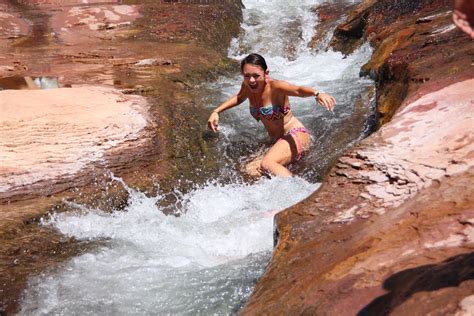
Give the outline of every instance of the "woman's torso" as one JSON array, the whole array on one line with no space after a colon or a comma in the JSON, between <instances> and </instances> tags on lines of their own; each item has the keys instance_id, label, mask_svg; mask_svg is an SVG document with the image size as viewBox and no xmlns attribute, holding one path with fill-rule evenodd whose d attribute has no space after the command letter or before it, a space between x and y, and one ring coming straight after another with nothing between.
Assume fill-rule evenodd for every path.
<instances>
[{"instance_id":1,"label":"woman's torso","mask_svg":"<svg viewBox=\"0 0 474 316\"><path fill-rule=\"evenodd\" d=\"M250 111L252 116L257 120L261 120L269 135L274 140L275 140L281 137L295 127L304 127L302 123L293 115L290 106L288 96L277 92L274 88L271 80L267 84L261 97L249 94Z\"/></svg>"}]
</instances>

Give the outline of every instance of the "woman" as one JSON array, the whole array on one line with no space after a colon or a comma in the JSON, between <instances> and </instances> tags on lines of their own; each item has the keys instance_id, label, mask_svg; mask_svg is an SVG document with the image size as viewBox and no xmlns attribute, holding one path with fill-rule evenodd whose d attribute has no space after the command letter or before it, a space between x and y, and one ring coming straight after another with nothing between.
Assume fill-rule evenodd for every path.
<instances>
[{"instance_id":1,"label":"woman","mask_svg":"<svg viewBox=\"0 0 474 316\"><path fill-rule=\"evenodd\" d=\"M309 87L297 86L284 81L270 79L265 59L261 55L251 54L241 61L241 72L243 76L243 82L239 92L217 107L211 114L208 120L208 127L214 132L218 132L219 113L238 105L248 99L250 103L250 113L257 121L261 121L272 140L273 144L263 157L255 162L261 171L284 177L292 176L292 174L285 166L291 162L299 160L303 152L308 150L311 138L309 132L297 118L291 112L289 101L289 96L302 97L310 97L314 96L319 103L331 111L335 105L335 99L331 96Z\"/></svg>"}]
</instances>

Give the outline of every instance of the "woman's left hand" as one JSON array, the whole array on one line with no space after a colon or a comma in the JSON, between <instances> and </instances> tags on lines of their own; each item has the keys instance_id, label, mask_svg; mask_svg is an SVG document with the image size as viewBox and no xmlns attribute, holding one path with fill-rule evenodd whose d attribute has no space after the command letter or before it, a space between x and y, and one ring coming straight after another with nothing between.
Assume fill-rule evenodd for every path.
<instances>
[{"instance_id":1,"label":"woman's left hand","mask_svg":"<svg viewBox=\"0 0 474 316\"><path fill-rule=\"evenodd\" d=\"M326 108L327 110L332 112L334 107L336 104L336 100L331 95L324 93L318 93L320 94L316 97L316 101Z\"/></svg>"}]
</instances>

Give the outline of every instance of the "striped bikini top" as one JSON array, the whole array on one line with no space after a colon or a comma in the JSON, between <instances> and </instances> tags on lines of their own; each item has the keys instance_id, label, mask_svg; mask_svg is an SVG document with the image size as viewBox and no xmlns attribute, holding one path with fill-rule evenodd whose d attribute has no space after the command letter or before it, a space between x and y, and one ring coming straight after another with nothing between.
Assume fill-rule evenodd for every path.
<instances>
[{"instance_id":1,"label":"striped bikini top","mask_svg":"<svg viewBox=\"0 0 474 316\"><path fill-rule=\"evenodd\" d=\"M258 122L262 117L268 120L278 120L283 119L284 116L289 113L290 109L290 106L285 106L271 105L270 103L270 105L257 108L250 105L250 113Z\"/></svg>"}]
</instances>

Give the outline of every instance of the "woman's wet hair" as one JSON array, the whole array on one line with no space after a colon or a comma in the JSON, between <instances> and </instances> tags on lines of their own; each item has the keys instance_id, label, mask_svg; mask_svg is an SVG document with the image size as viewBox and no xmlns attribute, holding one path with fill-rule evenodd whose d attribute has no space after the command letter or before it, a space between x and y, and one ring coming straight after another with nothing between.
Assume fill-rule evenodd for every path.
<instances>
[{"instance_id":1,"label":"woman's wet hair","mask_svg":"<svg viewBox=\"0 0 474 316\"><path fill-rule=\"evenodd\" d=\"M267 65L265 59L260 55L255 53L251 53L253 54L250 54L241 61L241 72L242 72L245 65L248 64L255 65L261 67L265 72L267 69Z\"/></svg>"}]
</instances>

